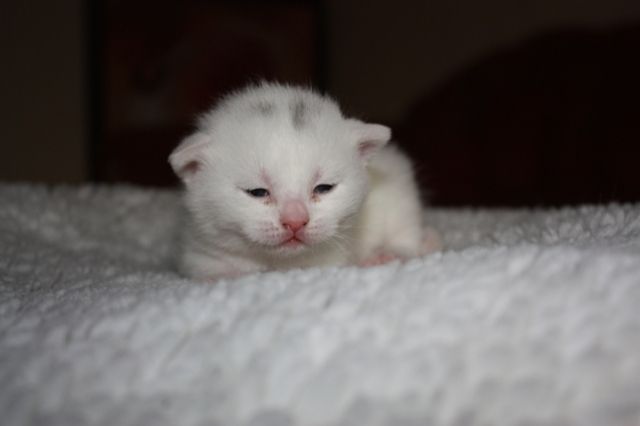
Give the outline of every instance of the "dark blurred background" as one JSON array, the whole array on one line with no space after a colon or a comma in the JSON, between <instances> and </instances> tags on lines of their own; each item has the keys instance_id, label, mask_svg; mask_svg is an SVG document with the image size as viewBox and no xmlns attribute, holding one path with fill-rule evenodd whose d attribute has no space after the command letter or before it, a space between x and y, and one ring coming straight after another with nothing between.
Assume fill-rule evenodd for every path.
<instances>
[{"instance_id":1,"label":"dark blurred background","mask_svg":"<svg viewBox=\"0 0 640 426\"><path fill-rule=\"evenodd\" d=\"M171 150L190 129L196 114L225 92L261 78L314 85L338 98L348 113L392 126L399 143L412 153L425 191L433 205L534 206L640 201L640 1L634 0L459 0L420 0L232 1L66 0L62 2L5 0L0 5L2 64L0 71L0 181L60 183L102 182L160 186L177 185L166 160Z\"/></svg>"}]
</instances>

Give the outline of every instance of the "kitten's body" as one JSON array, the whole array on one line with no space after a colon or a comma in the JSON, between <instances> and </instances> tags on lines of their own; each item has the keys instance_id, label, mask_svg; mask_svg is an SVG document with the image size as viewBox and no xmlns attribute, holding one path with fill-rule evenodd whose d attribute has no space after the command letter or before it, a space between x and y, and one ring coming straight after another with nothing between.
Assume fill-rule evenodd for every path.
<instances>
[{"instance_id":1,"label":"kitten's body","mask_svg":"<svg viewBox=\"0 0 640 426\"><path fill-rule=\"evenodd\" d=\"M415 256L425 252L421 203L409 160L393 146L386 146L391 132L384 126L344 118L335 102L305 89L278 85L262 84L231 95L200 119L198 130L181 144L169 157L173 168L185 183L188 218L183 240L182 269L189 277L210 279L268 270L372 262L392 256L401 257Z\"/></svg>"}]
</instances>

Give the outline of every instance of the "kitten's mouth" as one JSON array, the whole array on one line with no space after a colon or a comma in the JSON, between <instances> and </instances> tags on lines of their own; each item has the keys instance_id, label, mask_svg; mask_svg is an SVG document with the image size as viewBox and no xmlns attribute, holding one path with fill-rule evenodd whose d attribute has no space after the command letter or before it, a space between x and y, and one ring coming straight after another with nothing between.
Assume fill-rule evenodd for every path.
<instances>
[{"instance_id":1,"label":"kitten's mouth","mask_svg":"<svg viewBox=\"0 0 640 426\"><path fill-rule=\"evenodd\" d=\"M293 248L301 247L302 246L307 244L305 242L294 235L280 243L280 247Z\"/></svg>"}]
</instances>

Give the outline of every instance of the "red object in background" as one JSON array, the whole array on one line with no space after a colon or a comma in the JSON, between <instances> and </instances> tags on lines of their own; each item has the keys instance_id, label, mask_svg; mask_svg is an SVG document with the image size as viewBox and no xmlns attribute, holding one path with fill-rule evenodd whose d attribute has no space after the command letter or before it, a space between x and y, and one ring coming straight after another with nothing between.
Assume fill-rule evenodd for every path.
<instances>
[{"instance_id":1,"label":"red object in background","mask_svg":"<svg viewBox=\"0 0 640 426\"><path fill-rule=\"evenodd\" d=\"M580 30L557 32L533 39L492 55L458 73L433 92L422 97L395 134L418 161L418 167L433 204L457 206L462 205L522 206L640 201L640 108L640 56L636 53L640 44L640 25L594 31Z\"/></svg>"},{"instance_id":2,"label":"red object in background","mask_svg":"<svg viewBox=\"0 0 640 426\"><path fill-rule=\"evenodd\" d=\"M162 2L105 0L99 17L101 33L95 35L99 45L97 63L100 77L94 90L99 105L96 109L93 155L94 179L103 182L124 182L146 185L165 185L177 182L167 163L168 154L192 128L197 114L208 108L223 94L251 82L266 79L308 84L318 82L321 56L319 38L321 13L316 2L267 2L202 1Z\"/></svg>"}]
</instances>

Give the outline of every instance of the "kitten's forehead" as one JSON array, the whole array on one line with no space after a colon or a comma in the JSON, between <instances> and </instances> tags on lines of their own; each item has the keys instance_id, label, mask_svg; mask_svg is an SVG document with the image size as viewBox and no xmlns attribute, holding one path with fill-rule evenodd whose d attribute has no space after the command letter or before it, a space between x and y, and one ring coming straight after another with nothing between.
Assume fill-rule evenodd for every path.
<instances>
[{"instance_id":1,"label":"kitten's forehead","mask_svg":"<svg viewBox=\"0 0 640 426\"><path fill-rule=\"evenodd\" d=\"M288 134L284 133L272 138L254 133L253 137L261 139L247 145L247 149L239 149L227 144L224 150L219 151L215 163L218 164L216 172L236 181L236 185L259 187L265 185L279 194L299 195L309 192L309 185L318 184L319 179L337 181L349 167L353 167L353 153L346 149L344 144L319 143L312 137L305 137L305 133L296 134L290 129Z\"/></svg>"},{"instance_id":2,"label":"kitten's forehead","mask_svg":"<svg viewBox=\"0 0 640 426\"><path fill-rule=\"evenodd\" d=\"M248 180L253 176L268 175L273 182L278 182L283 186L307 185L311 177L319 173L336 174L335 169L342 167L351 160L352 146L344 140L349 137L345 119L334 101L310 91L287 87L276 87L266 86L244 92L230 98L201 122L201 126L208 126L213 142L213 148L217 153L217 164L224 163L225 174L238 173Z\"/></svg>"},{"instance_id":3,"label":"kitten's forehead","mask_svg":"<svg viewBox=\"0 0 640 426\"><path fill-rule=\"evenodd\" d=\"M270 179L274 184L278 184L281 188L296 189L306 189L313 179L337 175L350 160L349 152L343 146L336 146L330 143L323 143L302 135L291 135L291 139L283 141L276 141L264 145L260 151L258 156L254 157L255 163Z\"/></svg>"},{"instance_id":4,"label":"kitten's forehead","mask_svg":"<svg viewBox=\"0 0 640 426\"><path fill-rule=\"evenodd\" d=\"M226 119L213 123L210 128L214 144L223 146L238 155L244 151L251 151L263 157L274 154L279 158L292 154L299 156L308 151L312 158L324 150L341 150L340 145L344 145L344 139L349 136L346 126L346 121L338 110L331 105L324 105L321 97L305 95L304 93L297 96L289 96L285 98L263 99L253 99L233 111L228 111Z\"/></svg>"}]
</instances>

